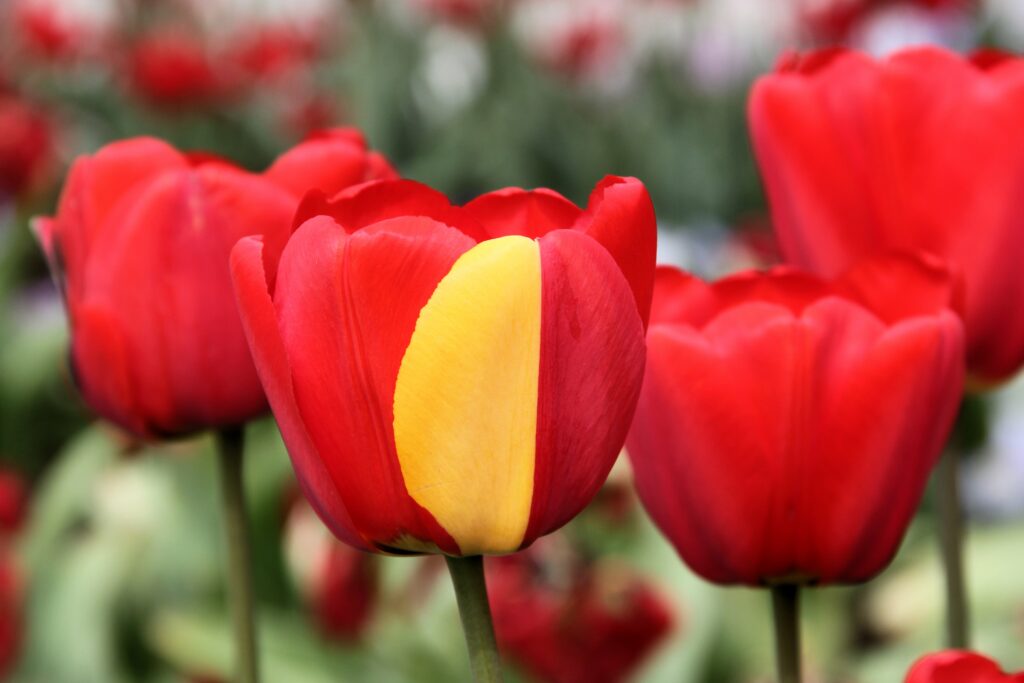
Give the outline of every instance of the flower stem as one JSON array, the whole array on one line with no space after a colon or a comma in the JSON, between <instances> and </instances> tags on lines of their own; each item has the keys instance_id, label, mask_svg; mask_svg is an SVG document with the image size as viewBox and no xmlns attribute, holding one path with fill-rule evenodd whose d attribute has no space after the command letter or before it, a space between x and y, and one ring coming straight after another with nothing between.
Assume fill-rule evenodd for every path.
<instances>
[{"instance_id":1,"label":"flower stem","mask_svg":"<svg viewBox=\"0 0 1024 683\"><path fill-rule=\"evenodd\" d=\"M779 584L771 587L776 645L777 670L779 683L801 683L801 676L799 616L799 586L795 584Z\"/></svg>"},{"instance_id":2,"label":"flower stem","mask_svg":"<svg viewBox=\"0 0 1024 683\"><path fill-rule=\"evenodd\" d=\"M948 448L941 458L936 473L938 489L938 503L941 550L946 582L947 620L947 647L965 650L969 645L969 618L967 606L963 559L963 518L958 483L958 456L956 450Z\"/></svg>"},{"instance_id":3,"label":"flower stem","mask_svg":"<svg viewBox=\"0 0 1024 683\"><path fill-rule=\"evenodd\" d=\"M243 430L239 428L217 432L217 440L221 487L221 500L227 538L228 561L227 586L231 607L235 644L237 683L257 683L259 679L258 670L258 656L255 631L255 612L250 561L250 543L243 482Z\"/></svg>"},{"instance_id":4,"label":"flower stem","mask_svg":"<svg viewBox=\"0 0 1024 683\"><path fill-rule=\"evenodd\" d=\"M496 642L487 594L482 556L458 557L445 556L453 582L468 649L472 676L475 683L501 683L503 679L500 658Z\"/></svg>"}]
</instances>

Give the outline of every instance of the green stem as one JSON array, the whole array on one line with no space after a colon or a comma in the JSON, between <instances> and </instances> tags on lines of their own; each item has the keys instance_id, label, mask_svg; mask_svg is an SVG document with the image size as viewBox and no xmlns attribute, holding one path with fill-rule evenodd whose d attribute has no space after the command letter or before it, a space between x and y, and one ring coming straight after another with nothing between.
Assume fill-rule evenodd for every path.
<instances>
[{"instance_id":1,"label":"green stem","mask_svg":"<svg viewBox=\"0 0 1024 683\"><path fill-rule=\"evenodd\" d=\"M799 586L795 584L780 584L771 587L774 622L778 679L779 683L801 683L801 676L799 616Z\"/></svg>"},{"instance_id":2,"label":"green stem","mask_svg":"<svg viewBox=\"0 0 1024 683\"><path fill-rule=\"evenodd\" d=\"M496 642L486 588L482 556L458 557L445 556L454 586L460 614L469 653L471 673L475 683L501 683L503 679L500 658Z\"/></svg>"},{"instance_id":3,"label":"green stem","mask_svg":"<svg viewBox=\"0 0 1024 683\"><path fill-rule=\"evenodd\" d=\"M243 480L243 433L240 428L220 431L217 435L218 455L222 493L221 500L227 538L228 561L227 584L231 607L235 644L237 683L258 683L258 656L255 629L255 609L251 574L250 545Z\"/></svg>"},{"instance_id":4,"label":"green stem","mask_svg":"<svg viewBox=\"0 0 1024 683\"><path fill-rule=\"evenodd\" d=\"M958 483L958 457L955 449L949 449L942 456L936 472L938 491L938 504L941 550L946 582L947 624L947 647L965 650L969 645L969 618L967 605L963 559L963 518Z\"/></svg>"}]
</instances>

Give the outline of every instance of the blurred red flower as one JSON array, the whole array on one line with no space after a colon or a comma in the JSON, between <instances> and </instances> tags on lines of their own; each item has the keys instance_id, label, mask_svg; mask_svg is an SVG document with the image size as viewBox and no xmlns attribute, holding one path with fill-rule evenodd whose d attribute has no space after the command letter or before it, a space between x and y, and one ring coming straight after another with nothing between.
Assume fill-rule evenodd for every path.
<instances>
[{"instance_id":1,"label":"blurred red flower","mask_svg":"<svg viewBox=\"0 0 1024 683\"><path fill-rule=\"evenodd\" d=\"M864 256L890 249L923 249L941 256L962 272L966 282L967 364L972 380L985 384L1007 379L1024 361L1024 280L1019 275L1019 264L1024 256L1024 216L1019 207L1024 178L1024 60L986 53L973 61L935 47L909 49L879 61L861 53L836 50L785 57L776 73L762 77L753 88L749 109L751 131L782 249L789 262L831 278Z\"/></svg>"},{"instance_id":2,"label":"blurred red flower","mask_svg":"<svg viewBox=\"0 0 1024 683\"><path fill-rule=\"evenodd\" d=\"M0 137L0 200L20 197L40 188L52 169L55 150L54 129L49 117L41 110L14 93L0 92L0 129L3 133Z\"/></svg>"},{"instance_id":3,"label":"blurred red flower","mask_svg":"<svg viewBox=\"0 0 1024 683\"><path fill-rule=\"evenodd\" d=\"M228 100L237 94L239 84L229 69L222 68L221 62L213 57L202 39L181 30L166 29L139 37L129 51L129 83L139 97L153 105L161 107L201 106Z\"/></svg>"},{"instance_id":4,"label":"blurred red flower","mask_svg":"<svg viewBox=\"0 0 1024 683\"><path fill-rule=\"evenodd\" d=\"M642 503L691 569L712 582L758 585L775 582L844 583L868 580L890 561L918 502L956 414L964 375L962 323L954 311L962 297L948 271L930 261L894 256L863 264L835 284L784 268L736 275L709 285L676 269L659 269L652 310L645 381L627 446Z\"/></svg>"},{"instance_id":5,"label":"blurred red flower","mask_svg":"<svg viewBox=\"0 0 1024 683\"><path fill-rule=\"evenodd\" d=\"M548 683L617 683L627 680L672 630L674 621L670 605L647 580L624 567L607 564L584 564L576 557L564 557L546 544L526 552L487 560L487 579L496 634L501 652L539 680ZM552 579L561 573L565 576L562 584Z\"/></svg>"},{"instance_id":6,"label":"blurred red flower","mask_svg":"<svg viewBox=\"0 0 1024 683\"><path fill-rule=\"evenodd\" d=\"M296 206L307 190L333 191L374 178L391 177L395 173L380 155L368 151L362 137L353 130L328 131L289 150L262 174L249 173L211 155L187 155L156 139L138 138L110 144L93 155L79 158L70 171L55 217L37 219L35 228L65 299L71 330L71 359L75 378L92 409L137 435L155 437L239 424L264 411L266 404L239 320L228 268L229 249L244 235L263 234L268 254L279 253L288 238Z\"/></svg>"},{"instance_id":7,"label":"blurred red flower","mask_svg":"<svg viewBox=\"0 0 1024 683\"><path fill-rule=\"evenodd\" d=\"M946 651L925 656L916 662L908 674L905 683L1011 683L1024 681L1024 673L1012 674L1005 674L994 661L975 653L963 651Z\"/></svg>"}]
</instances>

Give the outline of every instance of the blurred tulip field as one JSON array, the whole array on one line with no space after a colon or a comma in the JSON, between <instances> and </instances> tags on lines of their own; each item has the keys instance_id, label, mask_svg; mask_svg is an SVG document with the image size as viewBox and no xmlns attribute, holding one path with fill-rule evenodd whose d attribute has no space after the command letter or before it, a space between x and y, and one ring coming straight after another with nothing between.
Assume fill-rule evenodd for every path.
<instances>
[{"instance_id":1,"label":"blurred tulip field","mask_svg":"<svg viewBox=\"0 0 1024 683\"><path fill-rule=\"evenodd\" d=\"M782 261L751 140L747 105L753 83L789 52L841 45L880 56L910 45L935 44L963 54L983 48L1024 52L1024 3L1020 0L149 0L0 0L0 680L21 683L226 683L236 679L215 439L212 433L160 440L140 438L95 415L76 386L62 289L75 285L50 275L38 216L54 216L72 162L116 140L152 135L214 168L223 159L260 173L291 147L337 128L356 127L402 176L426 183L459 204L501 187L550 188L585 208L592 189L608 174L637 177L649 191L657 215L658 259L710 279ZM766 683L775 679L771 602L765 590L712 585L687 568L638 501L630 460L622 454L596 497L575 519L522 552L485 558L490 602L507 681L526 683ZM337 541L305 499L273 416L268 414L246 425L245 479L262 680L272 683L428 683L472 680L455 595L442 557L370 555ZM962 403L949 447L965 455L958 479L966 516L965 566L975 648L1011 671L1024 669L1024 380L1017 378ZM869 583L804 591L803 626L805 683L900 683L920 656L945 648L945 598L933 481L891 565ZM365 180L387 175L371 155Z\"/></svg>"}]
</instances>

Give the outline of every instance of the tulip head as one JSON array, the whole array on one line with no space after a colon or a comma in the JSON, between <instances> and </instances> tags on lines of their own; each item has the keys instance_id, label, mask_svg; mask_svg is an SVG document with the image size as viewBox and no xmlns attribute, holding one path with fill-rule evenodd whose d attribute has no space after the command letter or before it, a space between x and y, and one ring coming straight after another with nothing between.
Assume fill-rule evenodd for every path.
<instances>
[{"instance_id":1,"label":"tulip head","mask_svg":"<svg viewBox=\"0 0 1024 683\"><path fill-rule=\"evenodd\" d=\"M311 197L297 213L300 224L277 263L259 239L242 240L231 259L239 303L259 373L307 497L339 538L360 548L399 553L439 551L454 555L513 552L566 523L592 498L612 466L632 417L644 363L643 332L653 277L655 223L649 198L638 180L611 178L599 185L586 212L550 191L507 190L479 198L464 207L451 206L442 195L412 181L387 181L358 186L333 198Z\"/></svg>"},{"instance_id":2,"label":"tulip head","mask_svg":"<svg viewBox=\"0 0 1024 683\"><path fill-rule=\"evenodd\" d=\"M1005 674L994 661L976 653L964 651L950 650L925 656L917 661L908 674L905 683L1011 683L1024 681L1024 673L1012 674Z\"/></svg>"},{"instance_id":3,"label":"tulip head","mask_svg":"<svg viewBox=\"0 0 1024 683\"><path fill-rule=\"evenodd\" d=\"M955 416L964 380L962 326L954 308L961 295L954 279L941 266L907 255L864 264L841 281L829 283L789 269L740 274L709 285L675 269L659 269L652 312L644 387L627 445L642 503L688 564L700 575L715 583L761 585L782 582L828 583L864 581L880 571L894 554Z\"/></svg>"},{"instance_id":4,"label":"tulip head","mask_svg":"<svg viewBox=\"0 0 1024 683\"><path fill-rule=\"evenodd\" d=\"M71 331L71 360L75 378L87 402L97 412L139 436L154 437L239 424L263 412L267 405L250 357L232 291L228 262L230 249L242 235L264 234L268 250L279 254L290 231L292 217L301 197L294 172L289 183L277 182L275 169L315 162L337 168L359 167L363 172L354 183L373 177L380 163L348 132L336 133L349 141L308 141L287 152L265 174L253 174L206 155L185 155L157 139L139 138L115 143L75 161L62 193L56 217L36 219L35 229L65 300ZM319 167L302 177L314 188L340 189Z\"/></svg>"},{"instance_id":5,"label":"tulip head","mask_svg":"<svg viewBox=\"0 0 1024 683\"><path fill-rule=\"evenodd\" d=\"M1005 307L1024 300L1024 281L1018 275L1018 264L1024 254L1024 217L1018 206L1024 182L1024 129L1018 123L1024 115L1024 60L990 52L967 58L933 47L906 49L882 60L840 49L783 57L776 72L761 78L753 88L749 105L751 134L779 239L787 261L825 277L836 277L854 263L877 252L893 249L925 250L941 256L963 275L966 285L965 327L968 371L978 384L991 384L1008 378L1024 361L1024 316Z\"/></svg>"}]
</instances>

